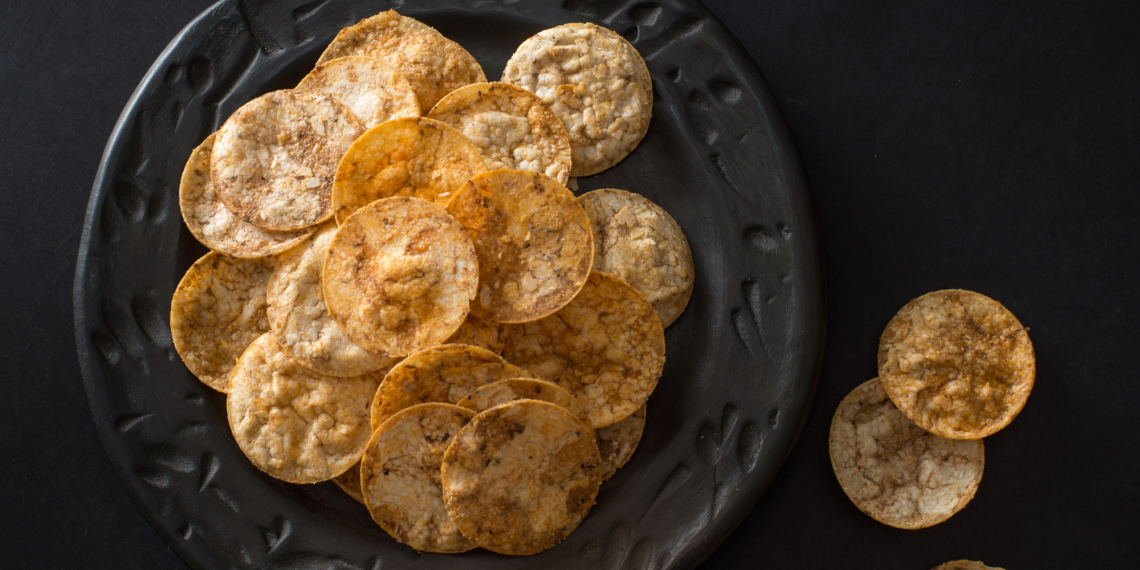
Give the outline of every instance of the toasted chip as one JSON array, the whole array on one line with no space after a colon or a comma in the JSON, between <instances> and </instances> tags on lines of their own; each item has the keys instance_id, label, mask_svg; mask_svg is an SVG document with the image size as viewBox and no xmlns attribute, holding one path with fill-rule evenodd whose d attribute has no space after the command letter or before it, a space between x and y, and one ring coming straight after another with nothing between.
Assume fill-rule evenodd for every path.
<instances>
[{"instance_id":1,"label":"toasted chip","mask_svg":"<svg viewBox=\"0 0 1140 570\"><path fill-rule=\"evenodd\" d=\"M331 60L317 66L298 84L297 89L313 90L332 96L346 106L367 130L391 119L421 116L417 98L406 78L398 71L375 57L349 56Z\"/></svg>"},{"instance_id":2,"label":"toasted chip","mask_svg":"<svg viewBox=\"0 0 1140 570\"><path fill-rule=\"evenodd\" d=\"M430 110L443 96L464 85L485 82L486 78L478 62L458 44L446 38L436 30L414 19L398 15L393 9L341 30L319 58L319 64L338 58L354 55L374 57L389 63L406 77L417 96L421 111Z\"/></svg>"},{"instance_id":3,"label":"toasted chip","mask_svg":"<svg viewBox=\"0 0 1140 570\"><path fill-rule=\"evenodd\" d=\"M617 277L594 271L576 298L551 316L516 327L509 336L503 354L504 358L541 378L555 382L578 398L592 427L597 429L619 422L641 407L657 385L665 363L665 344L662 326L651 305L631 287Z\"/></svg>"},{"instance_id":4,"label":"toasted chip","mask_svg":"<svg viewBox=\"0 0 1140 570\"><path fill-rule=\"evenodd\" d=\"M416 198L396 197L375 201L346 220L336 233L328 250L323 271L324 296L328 311L354 344L371 352L395 356L404 356L440 343L454 334L465 320L478 283L478 263L473 245L462 225L441 207Z\"/></svg>"},{"instance_id":5,"label":"toasted chip","mask_svg":"<svg viewBox=\"0 0 1140 570\"><path fill-rule=\"evenodd\" d=\"M1024 406L1033 386L1035 375L1034 351L1026 330L1011 312L999 303L981 294L962 290L945 290L929 293L910 302L890 321L881 337L878 354L878 368L884 389L901 412L922 428L941 436L956 439L975 439L989 436L1008 425Z\"/></svg>"},{"instance_id":6,"label":"toasted chip","mask_svg":"<svg viewBox=\"0 0 1140 570\"><path fill-rule=\"evenodd\" d=\"M338 165L350 146L363 132L362 126L347 108L328 95L307 90L283 90L269 93L245 104L229 118L217 134L211 160L212 175L217 194L226 207L250 224L273 230L295 230L312 226L332 216L332 183Z\"/></svg>"},{"instance_id":7,"label":"toasted chip","mask_svg":"<svg viewBox=\"0 0 1140 570\"><path fill-rule=\"evenodd\" d=\"M505 379L534 376L528 372L503 360L500 356L481 348L463 345L441 345L413 354L395 366L386 376L376 392L371 407L371 423L374 429L379 427L385 420L401 410L418 404L435 402L454 404L481 386Z\"/></svg>"},{"instance_id":8,"label":"toasted chip","mask_svg":"<svg viewBox=\"0 0 1140 570\"><path fill-rule=\"evenodd\" d=\"M646 418L646 404L642 404L634 413L622 420L609 426L596 430L596 436L601 458L601 462L599 470L601 480L605 481L612 477L617 471L629 461L637 447L643 434Z\"/></svg>"},{"instance_id":9,"label":"toasted chip","mask_svg":"<svg viewBox=\"0 0 1140 570\"><path fill-rule=\"evenodd\" d=\"M523 399L539 400L555 404L577 415L581 415L581 405L574 396L564 389L550 382L531 378L514 378L490 383L478 388L460 400L457 405L477 413L510 402Z\"/></svg>"},{"instance_id":10,"label":"toasted chip","mask_svg":"<svg viewBox=\"0 0 1140 570\"><path fill-rule=\"evenodd\" d=\"M1001 568L987 566L981 562L966 560L958 560L956 561L947 562L932 570L1004 570Z\"/></svg>"},{"instance_id":11,"label":"toasted chip","mask_svg":"<svg viewBox=\"0 0 1140 570\"><path fill-rule=\"evenodd\" d=\"M444 453L454 438L475 414L470 411L450 404L428 403L405 409L385 421L373 435L361 463L365 503L375 521L396 540L420 551L443 553L466 552L476 545L463 536L450 517L444 504L441 488L441 465Z\"/></svg>"},{"instance_id":12,"label":"toasted chip","mask_svg":"<svg viewBox=\"0 0 1140 570\"><path fill-rule=\"evenodd\" d=\"M216 134L211 134L192 154L186 165L180 182L179 195L180 209L186 225L197 240L211 249L233 257L246 258L257 258L270 256L295 246L314 232L315 228L284 232L264 229L244 221L223 205L215 190L210 171L211 156Z\"/></svg>"},{"instance_id":13,"label":"toasted chip","mask_svg":"<svg viewBox=\"0 0 1140 570\"><path fill-rule=\"evenodd\" d=\"M347 494L355 500L365 505L365 500L362 492L361 477L361 467L359 462L343 473L333 478L332 481Z\"/></svg>"},{"instance_id":14,"label":"toasted chip","mask_svg":"<svg viewBox=\"0 0 1140 570\"><path fill-rule=\"evenodd\" d=\"M338 228L330 221L306 243L279 256L267 288L268 315L271 327L283 349L300 364L322 374L340 377L355 376L379 370L394 363L396 359L365 350L353 343L329 314L324 301L321 276L326 253Z\"/></svg>"},{"instance_id":15,"label":"toasted chip","mask_svg":"<svg viewBox=\"0 0 1140 570\"><path fill-rule=\"evenodd\" d=\"M444 344L462 344L475 346L486 349L497 354L502 353L511 325L498 323L469 314L466 320L452 336L446 340Z\"/></svg>"},{"instance_id":16,"label":"toasted chip","mask_svg":"<svg viewBox=\"0 0 1140 570\"><path fill-rule=\"evenodd\" d=\"M520 169L544 174L565 186L568 182L571 163L570 143L561 120L533 93L507 83L493 82L469 85L459 88L440 100L428 115L459 130L481 149L489 170L502 169Z\"/></svg>"},{"instance_id":17,"label":"toasted chip","mask_svg":"<svg viewBox=\"0 0 1140 570\"><path fill-rule=\"evenodd\" d=\"M231 372L237 360L250 344L270 329L266 312L266 286L272 270L272 261L238 259L212 252L195 262L180 281L171 303L170 327L175 348L190 371L204 383L217 391L228 392Z\"/></svg>"},{"instance_id":18,"label":"toasted chip","mask_svg":"<svg viewBox=\"0 0 1140 570\"><path fill-rule=\"evenodd\" d=\"M593 262L593 239L586 213L570 191L544 175L520 170L496 170L474 177L446 207L466 228L475 246L480 269L478 298L471 308L473 313L497 322L518 323L536 320L554 312L570 301L586 282Z\"/></svg>"},{"instance_id":19,"label":"toasted chip","mask_svg":"<svg viewBox=\"0 0 1140 570\"><path fill-rule=\"evenodd\" d=\"M358 209L376 200L396 196L410 196L445 205L464 184L473 177L486 171L485 163L477 147L457 130L443 123L428 118L393 119L368 131L353 144L336 171L333 193L337 222L341 224Z\"/></svg>"},{"instance_id":20,"label":"toasted chip","mask_svg":"<svg viewBox=\"0 0 1140 570\"><path fill-rule=\"evenodd\" d=\"M508 62L501 81L519 86L539 96L563 122L573 150L571 176L584 176L598 173L616 164L631 152L646 134L652 113L653 95L652 84L646 65L634 47L618 34L593 24L571 23L542 31L523 42Z\"/></svg>"},{"instance_id":21,"label":"toasted chip","mask_svg":"<svg viewBox=\"0 0 1140 570\"><path fill-rule=\"evenodd\" d=\"M360 460L371 433L368 417L369 402L381 380L374 374L345 378L338 378L317 373L300 366L280 347L273 333L267 333L256 340L243 354L231 376L231 390L227 399L227 415L231 429L241 450L254 465L271 476L291 483L313 483L331 479L345 472Z\"/></svg>"},{"instance_id":22,"label":"toasted chip","mask_svg":"<svg viewBox=\"0 0 1140 570\"><path fill-rule=\"evenodd\" d=\"M668 327L685 309L693 292L695 269L689 245L681 228L667 212L651 201L637 194L615 189L601 189L584 194L578 198L589 218L594 236L594 269L619 276L641 293L653 306L664 327Z\"/></svg>"},{"instance_id":23,"label":"toasted chip","mask_svg":"<svg viewBox=\"0 0 1140 570\"><path fill-rule=\"evenodd\" d=\"M973 497L981 479L984 466L984 449L981 440L951 440L929 433L914 425L892 405L878 378L863 383L844 398L835 414L831 425L829 445L832 466L844 491L859 509L884 524L903 529L925 528L942 522L964 507Z\"/></svg>"},{"instance_id":24,"label":"toasted chip","mask_svg":"<svg viewBox=\"0 0 1140 570\"><path fill-rule=\"evenodd\" d=\"M450 515L463 534L479 546L500 554L519 555L535 554L556 545L577 528L593 505L600 485L597 470L599 454L592 430L575 415L554 404L532 400L520 400L490 409L478 415L458 433L445 454L442 465L442 484L444 500Z\"/></svg>"}]
</instances>

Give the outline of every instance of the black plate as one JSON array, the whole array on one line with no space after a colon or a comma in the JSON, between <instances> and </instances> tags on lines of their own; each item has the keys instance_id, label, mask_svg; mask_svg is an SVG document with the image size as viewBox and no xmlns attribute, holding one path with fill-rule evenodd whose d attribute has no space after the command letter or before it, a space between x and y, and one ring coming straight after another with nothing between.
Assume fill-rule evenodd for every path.
<instances>
[{"instance_id":1,"label":"black plate","mask_svg":"<svg viewBox=\"0 0 1140 570\"><path fill-rule=\"evenodd\" d=\"M631 462L601 488L597 503L581 527L559 546L533 557L511 558L479 550L461 555L418 554L388 537L360 506L331 484L292 485L264 476L243 457L227 427L223 397L196 381L174 352L168 324L169 301L184 270L205 251L184 228L178 209L177 188L181 170L192 149L243 103L267 91L294 86L340 28L390 7L386 2L357 0L226 0L197 17L162 53L128 103L109 141L91 196L77 266L74 297L77 345L92 413L107 452L139 509L189 564L197 568L585 568L692 568L710 554L754 505L792 447L811 399L824 339L823 281L817 229L796 147L773 99L751 60L711 15L694 2L452 0L392 2L392 6L435 27L468 49L495 79L518 44L541 29L572 21L592 21L614 29L632 41L646 60L655 85L654 117L646 138L629 158L598 176L580 179L581 192L606 187L629 189L649 197L675 216L690 240L697 269L696 289L687 311L666 332L668 358L663 377L651 399L645 435Z\"/></svg>"}]
</instances>

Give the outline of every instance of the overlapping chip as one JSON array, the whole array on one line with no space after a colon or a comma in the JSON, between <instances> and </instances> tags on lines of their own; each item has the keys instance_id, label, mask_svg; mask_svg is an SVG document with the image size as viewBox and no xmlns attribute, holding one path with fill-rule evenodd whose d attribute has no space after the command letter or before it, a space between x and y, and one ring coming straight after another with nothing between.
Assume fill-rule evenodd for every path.
<instances>
[{"instance_id":1,"label":"overlapping chip","mask_svg":"<svg viewBox=\"0 0 1140 570\"><path fill-rule=\"evenodd\" d=\"M599 469L601 481L605 481L612 477L615 473L629 461L636 450L643 434L646 421L646 404L642 404L633 414L614 424L595 430L601 461Z\"/></svg>"},{"instance_id":2,"label":"overlapping chip","mask_svg":"<svg viewBox=\"0 0 1140 570\"><path fill-rule=\"evenodd\" d=\"M574 396L564 389L547 381L530 378L513 378L484 385L473 391L459 401L456 405L479 413L496 406L523 399L539 400L555 404L576 415L581 415L581 405Z\"/></svg>"},{"instance_id":3,"label":"overlapping chip","mask_svg":"<svg viewBox=\"0 0 1140 570\"><path fill-rule=\"evenodd\" d=\"M330 60L318 65L298 84L297 89L318 91L333 97L348 107L364 128L371 128L393 118L416 117L420 116L420 108L416 95L408 81L401 73L377 58L360 56L349 56Z\"/></svg>"},{"instance_id":4,"label":"overlapping chip","mask_svg":"<svg viewBox=\"0 0 1140 570\"><path fill-rule=\"evenodd\" d=\"M332 481L347 494L355 500L364 505L365 501L362 491L360 462L358 462L343 473L335 477Z\"/></svg>"},{"instance_id":5,"label":"overlapping chip","mask_svg":"<svg viewBox=\"0 0 1140 570\"><path fill-rule=\"evenodd\" d=\"M502 353L507 337L510 333L511 325L496 322L481 318L473 314L469 314L466 320L454 334L443 343L446 344L462 344L476 346L498 354Z\"/></svg>"}]
</instances>

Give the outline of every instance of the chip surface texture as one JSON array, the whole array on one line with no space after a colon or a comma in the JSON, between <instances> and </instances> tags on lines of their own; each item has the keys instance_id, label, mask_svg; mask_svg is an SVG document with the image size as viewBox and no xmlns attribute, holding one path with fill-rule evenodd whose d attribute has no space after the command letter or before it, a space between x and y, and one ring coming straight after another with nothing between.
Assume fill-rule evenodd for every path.
<instances>
[{"instance_id":1,"label":"chip surface texture","mask_svg":"<svg viewBox=\"0 0 1140 570\"><path fill-rule=\"evenodd\" d=\"M933 569L934 570L1004 570L1001 568L987 566L982 562L966 560L959 560L955 561L947 562Z\"/></svg>"},{"instance_id":2,"label":"chip surface texture","mask_svg":"<svg viewBox=\"0 0 1140 570\"><path fill-rule=\"evenodd\" d=\"M888 398L877 378L859 386L846 396L834 415L830 432L829 448L832 466L844 491L859 509L884 524L903 529L925 528L942 522L964 507L974 496L984 470L984 449L981 440L952 440L928 433L912 423L898 411Z\"/></svg>"},{"instance_id":3,"label":"chip surface texture","mask_svg":"<svg viewBox=\"0 0 1140 570\"><path fill-rule=\"evenodd\" d=\"M359 56L349 56L331 60L317 66L298 84L297 89L313 90L332 96L346 106L367 130L393 118L419 117L420 110L417 98L406 78L393 68L376 58Z\"/></svg>"},{"instance_id":4,"label":"chip surface texture","mask_svg":"<svg viewBox=\"0 0 1140 570\"><path fill-rule=\"evenodd\" d=\"M600 483L597 472L599 454L592 430L573 414L554 404L532 400L518 400L481 413L459 432L444 456L442 467L443 496L449 513L464 535L481 547L501 554L518 555L534 554L555 546L578 527L594 503Z\"/></svg>"},{"instance_id":5,"label":"chip surface texture","mask_svg":"<svg viewBox=\"0 0 1140 570\"><path fill-rule=\"evenodd\" d=\"M956 439L977 439L991 435L1009 424L1025 405L1035 380L1035 356L1028 334L1014 315L998 302L983 295L965 290L942 290L923 295L904 306L888 324L880 340L878 355L879 374L887 394L903 414L924 429L941 436Z\"/></svg>"},{"instance_id":6,"label":"chip surface texture","mask_svg":"<svg viewBox=\"0 0 1140 570\"><path fill-rule=\"evenodd\" d=\"M457 405L475 412L480 413L496 406L523 399L543 401L555 404L576 415L581 416L581 404L568 391L550 382L531 378L515 378L499 381L479 387L459 401Z\"/></svg>"}]
</instances>

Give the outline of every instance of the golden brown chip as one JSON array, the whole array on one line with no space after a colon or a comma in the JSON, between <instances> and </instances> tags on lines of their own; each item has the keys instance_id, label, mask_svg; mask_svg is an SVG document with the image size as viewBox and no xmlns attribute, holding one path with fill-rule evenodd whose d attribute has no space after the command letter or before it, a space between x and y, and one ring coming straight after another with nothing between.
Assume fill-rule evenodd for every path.
<instances>
[{"instance_id":1,"label":"golden brown chip","mask_svg":"<svg viewBox=\"0 0 1140 570\"><path fill-rule=\"evenodd\" d=\"M186 165L180 182L179 195L180 209L185 223L197 240L211 249L233 257L246 258L257 258L270 256L295 246L314 232L315 228L285 232L264 229L244 221L223 205L215 190L210 171L211 156L216 134L211 134L192 154Z\"/></svg>"},{"instance_id":2,"label":"golden brown chip","mask_svg":"<svg viewBox=\"0 0 1140 570\"><path fill-rule=\"evenodd\" d=\"M519 87L507 83L494 82L469 85L459 88L440 100L428 115L459 130L481 149L489 170L502 169L520 169L544 174L565 186L568 180L571 163L570 143L561 120L535 95Z\"/></svg>"},{"instance_id":3,"label":"golden brown chip","mask_svg":"<svg viewBox=\"0 0 1140 570\"><path fill-rule=\"evenodd\" d=\"M473 177L486 171L485 163L477 147L457 130L443 123L426 118L394 119L369 130L352 145L337 169L332 191L337 223L341 224L358 209L376 200L396 196L410 196L445 205L464 184Z\"/></svg>"},{"instance_id":4,"label":"golden brown chip","mask_svg":"<svg viewBox=\"0 0 1140 570\"><path fill-rule=\"evenodd\" d=\"M371 423L374 429L379 427L385 420L401 410L418 404L435 402L455 404L478 387L505 379L534 376L528 372L503 360L500 356L481 348L463 345L441 345L413 354L392 368L377 390L371 408Z\"/></svg>"},{"instance_id":5,"label":"golden brown chip","mask_svg":"<svg viewBox=\"0 0 1140 570\"><path fill-rule=\"evenodd\" d=\"M1004 570L1001 568L987 566L982 562L966 560L958 560L956 561L947 562L932 570Z\"/></svg>"},{"instance_id":6,"label":"golden brown chip","mask_svg":"<svg viewBox=\"0 0 1140 570\"><path fill-rule=\"evenodd\" d=\"M351 497L362 504L366 503L362 492L361 479L361 467L359 462L343 473L332 479L335 484Z\"/></svg>"},{"instance_id":7,"label":"golden brown chip","mask_svg":"<svg viewBox=\"0 0 1140 570\"><path fill-rule=\"evenodd\" d=\"M321 276L326 253L337 230L336 226L330 222L304 244L279 256L267 288L268 315L271 327L283 349L301 365L320 373L340 377L355 376L379 370L394 363L394 358L367 351L354 344L329 314L324 301Z\"/></svg>"},{"instance_id":8,"label":"golden brown chip","mask_svg":"<svg viewBox=\"0 0 1140 570\"><path fill-rule=\"evenodd\" d=\"M890 322L881 337L878 354L878 369L885 390L899 410L919 426L940 436L956 439L975 439L989 436L1008 425L1024 406L1033 386L1035 375L1034 351L1026 330L1011 312L999 303L981 294L962 290L944 290L930 293L909 302Z\"/></svg>"},{"instance_id":9,"label":"golden brown chip","mask_svg":"<svg viewBox=\"0 0 1140 570\"><path fill-rule=\"evenodd\" d=\"M471 308L473 313L497 322L518 323L536 320L553 313L570 301L586 282L593 262L593 237L585 211L569 190L542 174L518 170L496 170L474 177L446 207L466 228L475 246L480 268L478 298Z\"/></svg>"},{"instance_id":10,"label":"golden brown chip","mask_svg":"<svg viewBox=\"0 0 1140 570\"><path fill-rule=\"evenodd\" d=\"M599 469L601 481L606 481L614 475L616 471L627 463L638 446L643 433L646 420L646 404L642 404L635 412L626 418L612 425L596 430L597 441L601 457L601 463Z\"/></svg>"},{"instance_id":11,"label":"golden brown chip","mask_svg":"<svg viewBox=\"0 0 1140 570\"><path fill-rule=\"evenodd\" d=\"M833 417L830 433L829 447L832 466L844 491L859 509L884 524L903 529L925 528L942 522L964 507L974 497L984 469L984 449L981 440L951 440L929 433L914 425L892 405L878 378L863 383L846 396Z\"/></svg>"},{"instance_id":12,"label":"golden brown chip","mask_svg":"<svg viewBox=\"0 0 1140 570\"><path fill-rule=\"evenodd\" d=\"M307 90L283 90L268 93L244 105L230 117L218 132L211 159L212 176L218 195L227 208L251 224L274 230L295 230L312 226L332 216L332 184L336 170L347 150L363 131L362 126L346 107L328 95Z\"/></svg>"},{"instance_id":13,"label":"golden brown chip","mask_svg":"<svg viewBox=\"0 0 1140 570\"><path fill-rule=\"evenodd\" d=\"M366 129L371 128L391 119L421 116L417 98L406 78L398 71L376 58L359 56L350 56L331 60L317 66L298 84L297 89L313 90L332 96L346 106Z\"/></svg>"},{"instance_id":14,"label":"golden brown chip","mask_svg":"<svg viewBox=\"0 0 1140 570\"><path fill-rule=\"evenodd\" d=\"M272 270L271 260L249 260L234 258L212 252L195 262L181 280L172 299L170 323L174 346L189 370L205 384L217 391L228 392L231 372L237 360L250 344L270 329L266 312L266 286Z\"/></svg>"},{"instance_id":15,"label":"golden brown chip","mask_svg":"<svg viewBox=\"0 0 1140 570\"><path fill-rule=\"evenodd\" d=\"M464 552L475 548L475 544L461 534L449 515L444 503L441 488L441 464L446 450L454 438L475 414L470 411L450 404L428 403L405 409L390 418L373 434L361 463L365 503L375 521L396 540L420 551L443 553Z\"/></svg>"},{"instance_id":16,"label":"golden brown chip","mask_svg":"<svg viewBox=\"0 0 1140 570\"><path fill-rule=\"evenodd\" d=\"M577 528L593 505L600 483L598 476L599 453L592 430L575 415L554 404L532 400L521 400L496 407L479 414L459 432L445 454L442 465L442 482L444 501L450 515L463 534L479 546L500 554L519 555L535 554L556 545Z\"/></svg>"},{"instance_id":17,"label":"golden brown chip","mask_svg":"<svg viewBox=\"0 0 1140 570\"><path fill-rule=\"evenodd\" d=\"M575 177L595 174L616 164L631 152L646 134L652 113L653 95L652 84L646 65L634 47L618 34L593 24L571 23L542 31L523 42L508 62L501 81L519 86L539 96L563 122L569 138L573 155L570 175Z\"/></svg>"},{"instance_id":18,"label":"golden brown chip","mask_svg":"<svg viewBox=\"0 0 1140 570\"><path fill-rule=\"evenodd\" d=\"M597 429L619 422L641 407L655 388L665 363L665 344L662 326L652 306L635 290L617 277L594 271L576 298L551 316L516 327L509 336L503 354L504 358L543 379L554 381L579 399L592 427Z\"/></svg>"},{"instance_id":19,"label":"golden brown chip","mask_svg":"<svg viewBox=\"0 0 1140 570\"><path fill-rule=\"evenodd\" d=\"M331 479L345 472L360 460L371 433L368 417L369 402L381 380L375 374L346 378L331 377L308 370L293 361L277 342L273 333L266 333L253 343L241 357L231 376L231 389L227 399L227 415L231 429L240 448L255 466L273 477L292 483L313 483Z\"/></svg>"},{"instance_id":20,"label":"golden brown chip","mask_svg":"<svg viewBox=\"0 0 1140 570\"><path fill-rule=\"evenodd\" d=\"M498 323L469 314L466 320L450 338L446 340L444 344L462 344L481 347L497 354L502 353L511 325Z\"/></svg>"},{"instance_id":21,"label":"golden brown chip","mask_svg":"<svg viewBox=\"0 0 1140 570\"><path fill-rule=\"evenodd\" d=\"M440 343L454 334L466 318L478 283L478 263L473 245L462 225L441 207L416 198L396 197L376 201L350 217L337 231L328 250L323 271L325 303L334 320L355 344L371 352L395 356L403 356Z\"/></svg>"},{"instance_id":22,"label":"golden brown chip","mask_svg":"<svg viewBox=\"0 0 1140 570\"><path fill-rule=\"evenodd\" d=\"M664 327L668 327L685 309L693 291L695 270L689 244L679 225L664 209L640 195L616 189L599 189L578 197L591 223L594 239L594 269L619 276L641 293L653 306Z\"/></svg>"},{"instance_id":23,"label":"golden brown chip","mask_svg":"<svg viewBox=\"0 0 1140 570\"><path fill-rule=\"evenodd\" d=\"M464 85L485 82L486 78L478 62L458 44L446 38L434 29L414 19L398 15L393 9L341 30L319 58L318 63L353 55L374 57L389 63L405 76L417 95L421 111L430 110L443 96Z\"/></svg>"},{"instance_id":24,"label":"golden brown chip","mask_svg":"<svg viewBox=\"0 0 1140 570\"><path fill-rule=\"evenodd\" d=\"M547 381L530 378L514 378L490 383L478 388L460 400L456 405L479 413L496 406L523 399L537 400L552 403L561 407L576 415L581 415L581 405L574 396L564 389Z\"/></svg>"}]
</instances>

